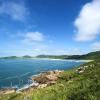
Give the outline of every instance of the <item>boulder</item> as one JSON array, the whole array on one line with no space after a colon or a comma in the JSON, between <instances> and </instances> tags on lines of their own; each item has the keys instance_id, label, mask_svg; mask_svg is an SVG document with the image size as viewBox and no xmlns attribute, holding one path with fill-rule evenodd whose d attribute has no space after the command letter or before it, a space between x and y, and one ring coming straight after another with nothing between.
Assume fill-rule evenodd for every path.
<instances>
[{"instance_id":1,"label":"boulder","mask_svg":"<svg viewBox=\"0 0 100 100\"><path fill-rule=\"evenodd\" d=\"M84 72L85 70L85 68L83 67L81 67L77 69L76 72L76 73L80 74Z\"/></svg>"},{"instance_id":2,"label":"boulder","mask_svg":"<svg viewBox=\"0 0 100 100\"><path fill-rule=\"evenodd\" d=\"M36 88L43 88L47 87L47 84L41 84Z\"/></svg>"},{"instance_id":3,"label":"boulder","mask_svg":"<svg viewBox=\"0 0 100 100\"><path fill-rule=\"evenodd\" d=\"M55 75L47 75L46 78L50 81L55 81L59 78Z\"/></svg>"},{"instance_id":4,"label":"boulder","mask_svg":"<svg viewBox=\"0 0 100 100\"><path fill-rule=\"evenodd\" d=\"M58 79L58 75L62 72L64 71L54 70L56 71L50 71L43 73L40 74L40 75L32 77L32 81L33 80L41 84L44 84L48 82L49 81L56 81Z\"/></svg>"}]
</instances>

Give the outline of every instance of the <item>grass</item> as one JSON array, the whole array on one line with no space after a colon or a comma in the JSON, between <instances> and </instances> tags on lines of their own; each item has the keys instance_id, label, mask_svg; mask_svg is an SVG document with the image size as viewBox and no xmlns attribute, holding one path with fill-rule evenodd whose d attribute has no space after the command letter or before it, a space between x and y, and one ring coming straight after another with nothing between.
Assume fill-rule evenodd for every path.
<instances>
[{"instance_id":1,"label":"grass","mask_svg":"<svg viewBox=\"0 0 100 100\"><path fill-rule=\"evenodd\" d=\"M100 60L91 62L88 63L80 66L90 66L88 67L87 67L84 73L80 74L78 74L75 72L76 68L66 71L63 72L59 77L59 79L56 84L42 89L37 89L31 90L27 92L17 94L17 93L12 94L8 95L0 96L0 100L100 100ZM90 65L95 65L93 66Z\"/></svg>"}]
</instances>

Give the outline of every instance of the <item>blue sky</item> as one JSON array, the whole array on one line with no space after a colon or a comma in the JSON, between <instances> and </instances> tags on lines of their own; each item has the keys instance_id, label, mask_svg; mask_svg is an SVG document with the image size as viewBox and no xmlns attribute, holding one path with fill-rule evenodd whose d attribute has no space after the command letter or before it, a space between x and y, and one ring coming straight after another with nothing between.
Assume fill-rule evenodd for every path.
<instances>
[{"instance_id":1,"label":"blue sky","mask_svg":"<svg viewBox=\"0 0 100 100\"><path fill-rule=\"evenodd\" d=\"M100 50L100 0L21 0L0 0L0 56L7 56L14 55L18 56L27 55L33 55L31 56L42 54L53 54L57 55L66 54L82 54L87 53L92 51L96 51Z\"/></svg>"}]
</instances>

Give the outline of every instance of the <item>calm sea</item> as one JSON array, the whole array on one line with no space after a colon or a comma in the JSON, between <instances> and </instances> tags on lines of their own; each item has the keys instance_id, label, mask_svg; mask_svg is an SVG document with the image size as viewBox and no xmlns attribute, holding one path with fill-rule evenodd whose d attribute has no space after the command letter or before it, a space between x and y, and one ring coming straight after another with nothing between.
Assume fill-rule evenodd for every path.
<instances>
[{"instance_id":1,"label":"calm sea","mask_svg":"<svg viewBox=\"0 0 100 100\"><path fill-rule=\"evenodd\" d=\"M15 60L9 59L0 59L0 88L4 87L17 86L21 86L27 84L29 82L29 78L33 75L35 75L45 71L54 70L65 70L70 69L76 66L83 64L85 62L76 61L72 60L74 61L70 60L72 61L64 60L48 60L44 59L46 60L36 59L13 59Z\"/></svg>"}]
</instances>

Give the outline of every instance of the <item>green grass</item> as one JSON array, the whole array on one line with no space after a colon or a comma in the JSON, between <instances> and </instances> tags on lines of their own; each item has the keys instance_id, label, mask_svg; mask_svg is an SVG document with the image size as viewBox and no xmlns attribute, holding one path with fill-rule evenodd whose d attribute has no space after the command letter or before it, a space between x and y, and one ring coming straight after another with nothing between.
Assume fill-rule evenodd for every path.
<instances>
[{"instance_id":1,"label":"green grass","mask_svg":"<svg viewBox=\"0 0 100 100\"><path fill-rule=\"evenodd\" d=\"M100 62L99 60L97 61L90 62L88 63L80 66L88 65L90 67L86 68L86 69L84 73L80 74L78 74L75 72L76 68L66 71L63 72L59 77L59 79L56 84L42 89L37 89L29 91L25 93L16 94L15 92L15 94L5 95L0 97L0 100L100 100ZM92 64L95 66L90 66Z\"/></svg>"}]
</instances>

